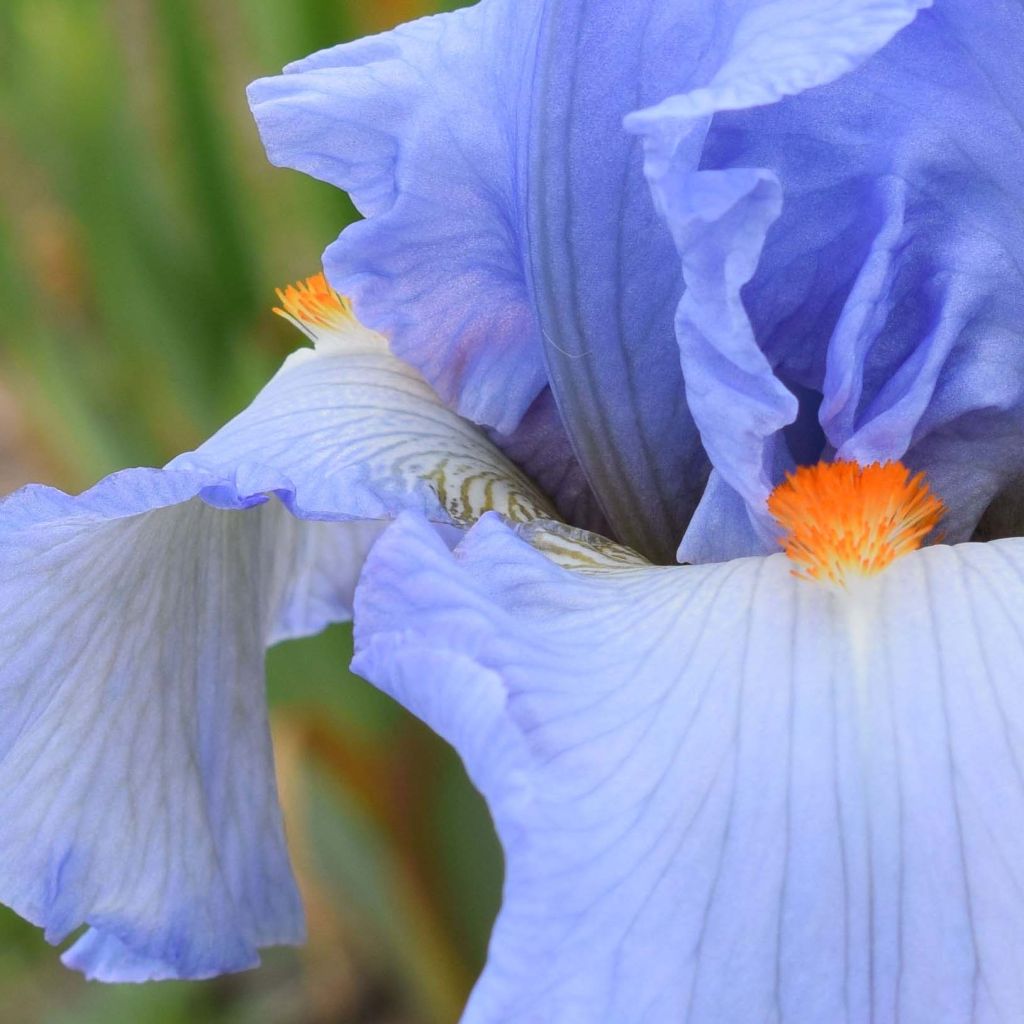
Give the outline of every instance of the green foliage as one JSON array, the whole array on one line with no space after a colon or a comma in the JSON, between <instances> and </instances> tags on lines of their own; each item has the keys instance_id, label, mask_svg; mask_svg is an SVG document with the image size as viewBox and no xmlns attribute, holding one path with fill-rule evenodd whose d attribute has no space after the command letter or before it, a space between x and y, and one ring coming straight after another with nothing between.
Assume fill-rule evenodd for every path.
<instances>
[{"instance_id":1,"label":"green foliage","mask_svg":"<svg viewBox=\"0 0 1024 1024\"><path fill-rule=\"evenodd\" d=\"M400 0L371 4L350 0L2 0L0 15L0 491L35 479L75 491L124 465L158 465L196 444L246 404L300 338L270 312L276 287L316 271L321 250L355 214L344 194L267 164L245 105L244 84L303 54L455 3ZM236 1024L290 1022L439 1022L453 1019L480 964L500 885L500 853L482 805L448 748L366 684L347 673L351 633L341 628L271 651L268 667L281 791L310 921L310 943L302 950L274 951L259 971L206 983L111 987L90 985L63 967L35 929L0 911L0 998L5 1024L83 1024L137 1021Z\"/></svg>"}]
</instances>

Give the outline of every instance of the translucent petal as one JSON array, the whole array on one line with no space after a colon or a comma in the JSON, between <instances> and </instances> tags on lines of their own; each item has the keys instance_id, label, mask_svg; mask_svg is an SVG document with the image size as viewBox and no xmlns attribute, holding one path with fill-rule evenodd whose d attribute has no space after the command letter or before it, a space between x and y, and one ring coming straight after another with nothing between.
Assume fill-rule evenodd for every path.
<instances>
[{"instance_id":1,"label":"translucent petal","mask_svg":"<svg viewBox=\"0 0 1024 1024\"><path fill-rule=\"evenodd\" d=\"M1019 755L1024 734L1020 680L1024 654L1024 543L1012 542L922 549L847 593L794 579L784 556L682 568L607 567L568 573L488 516L453 555L413 518L402 518L374 548L357 595L357 670L397 697L454 744L491 807L507 856L505 895L485 970L466 1009L465 1022L602 1020L696 1024L765 1020L786 1024L833 1021L927 1024L995 1024L1024 1017L1024 868L1024 784Z\"/></svg>"},{"instance_id":2,"label":"translucent petal","mask_svg":"<svg viewBox=\"0 0 1024 1024\"><path fill-rule=\"evenodd\" d=\"M299 169L346 189L368 220L351 226L324 257L331 284L354 299L361 320L388 334L397 354L419 369L446 402L471 419L509 434L547 383L539 335L526 293L520 238L521 220L512 179L518 156L509 130L516 118L508 99L515 86L499 56L528 47L539 5L531 0L514 11L509 5L492 3L411 23L386 34L331 49L290 66L284 76L259 80L249 87L250 101L271 161Z\"/></svg>"},{"instance_id":3,"label":"translucent petal","mask_svg":"<svg viewBox=\"0 0 1024 1024\"><path fill-rule=\"evenodd\" d=\"M167 466L171 469L230 475L229 504L240 494L280 493L288 507L300 517L318 519L379 519L414 509L436 522L462 526L473 522L485 511L497 511L517 522L543 516L557 517L548 501L479 430L445 407L416 371L392 355L382 337L349 320L335 330L320 330L316 350L304 349L292 354L250 406L195 452L181 455ZM217 504L218 492L207 488L202 497Z\"/></svg>"},{"instance_id":4,"label":"translucent petal","mask_svg":"<svg viewBox=\"0 0 1024 1024\"><path fill-rule=\"evenodd\" d=\"M0 507L0 606L5 624L1 640L0 811L6 824L0 839L0 898L58 942L84 922L93 930L66 955L70 964L104 980L144 980L150 977L202 977L255 965L257 947L302 939L302 915L287 860L275 790L263 685L263 653L277 609L295 577L296 542L304 528L277 504L232 513L213 509L188 495L199 488L186 475L142 470L114 476L84 497L59 501L26 490ZM137 513L141 495L152 511Z\"/></svg>"},{"instance_id":5,"label":"translucent petal","mask_svg":"<svg viewBox=\"0 0 1024 1024\"><path fill-rule=\"evenodd\" d=\"M443 407L417 373L391 356L382 339L348 321L316 332L319 348L295 353L245 411L200 448L162 469L125 470L76 498L48 488L29 487L0 504L0 708L0 811L6 823L0 839L0 898L59 942L84 923L91 927L65 955L66 963L104 981L206 977L255 965L258 947L301 939L301 913L287 861L274 784L263 684L263 650L276 640L309 634L350 616L353 583L381 527L371 521L409 507L448 527L469 524L486 508L524 522L547 511L547 503L480 432Z\"/></svg>"}]
</instances>

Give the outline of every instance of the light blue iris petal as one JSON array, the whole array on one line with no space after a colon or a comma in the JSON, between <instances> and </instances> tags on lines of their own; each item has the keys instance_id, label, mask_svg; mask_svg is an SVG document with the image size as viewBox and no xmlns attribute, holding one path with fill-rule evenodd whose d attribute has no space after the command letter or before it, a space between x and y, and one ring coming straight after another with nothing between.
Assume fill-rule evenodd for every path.
<instances>
[{"instance_id":1,"label":"light blue iris petal","mask_svg":"<svg viewBox=\"0 0 1024 1024\"><path fill-rule=\"evenodd\" d=\"M324 258L333 285L354 296L360 316L388 333L398 354L420 368L444 399L472 419L510 434L549 381L573 448L617 535L641 550L670 561L709 471L683 393L671 319L680 288L671 237L656 215L643 178L639 143L621 129L624 114L684 86L709 63L701 56L714 42L716 17L705 3L523 0L488 0L465 11L412 23L384 36L335 48L292 66L283 77L255 82L249 94L270 158L347 188L369 220L349 227ZM572 479L576 469L567 458L558 472ZM537 435L520 439L536 449ZM574 503L556 492L565 510Z\"/></svg>"},{"instance_id":2,"label":"light blue iris petal","mask_svg":"<svg viewBox=\"0 0 1024 1024\"><path fill-rule=\"evenodd\" d=\"M796 418L798 406L794 396L777 380L752 331L739 293L753 274L766 233L780 211L780 188L774 176L764 171L736 170L718 172L696 171L681 175L674 190L666 189L660 204L671 227L681 256L686 289L676 312L676 329L691 411L699 424L714 424L702 434L705 448L715 468L716 486L708 486L678 554L681 561L720 560L750 553L729 540L739 530L754 540L753 552L775 547L774 527L764 510L780 456L780 430ZM714 498L720 480L729 484L747 505L725 522ZM711 550L698 557L699 545L710 545Z\"/></svg>"},{"instance_id":3,"label":"light blue iris petal","mask_svg":"<svg viewBox=\"0 0 1024 1024\"><path fill-rule=\"evenodd\" d=\"M1020 124L1024 97L1011 69L1024 39L1024 13L1012 5L994 5L980 18L977 6L956 0L937 0L861 67L826 85L807 89L858 63L908 20L917 4L795 5L779 26L808 24L808 31L746 33L762 52L757 61L740 28L719 89L694 90L629 119L630 126L645 133L653 193L666 208L693 187L687 148L706 131L700 155L703 174L762 167L779 179L783 211L765 238L758 269L742 293L757 344L778 381L801 399L801 423L763 438L775 481L787 462L778 452L805 460L836 455L864 462L900 458L925 471L950 510L943 529L953 541L969 536L986 505L1023 469L1017 437L1024 421L1018 339L1024 327L1021 181L1012 155L1024 145ZM734 412L716 415L711 391L700 394L711 411L703 416L690 395L708 449L721 448L720 434L731 432ZM749 467L711 455L724 480L750 502L749 492L762 487ZM687 558L715 547L711 516L698 514L680 553ZM747 395L745 379L724 374L722 395L739 400ZM692 316L682 324L684 368L693 327ZM719 326L711 304L697 326ZM750 507L755 520L764 506L759 496ZM771 63L773 46L786 61ZM709 128L703 115L717 110ZM705 359L700 373L715 372ZM814 29L815 8L824 20Z\"/></svg>"},{"instance_id":4,"label":"light blue iris petal","mask_svg":"<svg viewBox=\"0 0 1024 1024\"><path fill-rule=\"evenodd\" d=\"M786 187L769 163L736 161L726 170L708 158L717 126L710 119L721 112L761 106L828 82L853 69L887 43L930 0L851 0L827 6L807 0L779 0L738 5L721 24L714 67L703 83L626 118L626 126L644 138L646 173L657 208L671 229L682 263L686 288L675 317L689 406L721 483L735 490L747 505L751 526L743 528L753 542L746 552L733 549L737 530L719 530L708 507L699 511L678 554L683 561L771 550L775 538L764 503L780 473L792 463L781 432L798 417L797 399L780 380L748 315L749 292L740 293L753 276L771 227L783 207ZM840 116L827 126L829 132L843 133L846 124ZM709 488L704 501L721 504ZM816 341L823 352L827 338Z\"/></svg>"},{"instance_id":5,"label":"light blue iris petal","mask_svg":"<svg viewBox=\"0 0 1024 1024\"><path fill-rule=\"evenodd\" d=\"M389 334L395 352L420 370L445 401L472 420L511 433L546 381L537 325L527 297L521 248L522 212L514 182L516 162L516 93L502 58L523 52L538 5L530 0L516 18L506 5L491 3L450 15L413 22L385 35L334 48L290 66L286 75L253 82L248 94L271 161L300 169L346 189L368 220L351 226L325 256L325 268L334 287L353 298L362 321Z\"/></svg>"},{"instance_id":6,"label":"light blue iris petal","mask_svg":"<svg viewBox=\"0 0 1024 1024\"><path fill-rule=\"evenodd\" d=\"M1024 545L1018 542L924 549L899 561L851 597L794 579L784 555L697 567L570 573L551 564L496 520L485 518L452 555L423 524L408 517L391 528L371 554L357 597L357 670L388 690L453 743L489 802L506 852L505 896L485 969L464 1016L472 1024L508 1021L722 1024L743 1021L938 1024L992 1024L1024 1018L1024 780L1018 755L1024 736L1021 666L1024 661Z\"/></svg>"},{"instance_id":7,"label":"light blue iris petal","mask_svg":"<svg viewBox=\"0 0 1024 1024\"><path fill-rule=\"evenodd\" d=\"M272 161L297 167L349 190L368 221L351 226L325 256L326 269L339 290L354 297L361 318L389 332L394 350L422 372L444 399L469 419L496 428L494 437L544 486L566 516L591 529L607 527L564 430L546 381L541 343L524 276L521 203L514 183L516 154L510 88L490 54L528 47L530 7L523 7L516 16L491 4L486 8L420 21L391 33L328 50L291 66L284 77L254 82L249 95Z\"/></svg>"},{"instance_id":8,"label":"light blue iris petal","mask_svg":"<svg viewBox=\"0 0 1024 1024\"><path fill-rule=\"evenodd\" d=\"M738 492L729 485L718 470L712 469L705 490L678 551L679 560L684 563L693 564L722 561L745 556L769 546L774 546L775 536L766 537L763 524L750 514L748 506Z\"/></svg>"},{"instance_id":9,"label":"light blue iris petal","mask_svg":"<svg viewBox=\"0 0 1024 1024\"><path fill-rule=\"evenodd\" d=\"M816 160L797 162L795 153L782 175L791 204L780 223L778 254L766 251L764 287L797 299L798 284L787 281L785 248L793 225L827 202L831 209L819 246L858 255L845 262L822 258L821 293L835 295L850 289L836 321L823 382L822 425L840 455L862 460L900 458L925 471L949 509L943 528L950 540L966 539L994 494L1022 472L1024 461L1017 439L1024 424L1024 368L1019 340L1024 331L1024 192L1015 155L1024 147L1024 92L1012 66L1024 43L1024 11L1017 5L977 5L956 0L940 0L856 75L770 112L766 129L740 117L732 130L753 142L743 159L780 147L781 138L800 131L806 140L799 148L815 146ZM784 326L793 352L814 328L812 319L797 313ZM816 128L841 114L852 127L828 148L815 145L826 133ZM780 367L798 376L787 354ZM778 329L764 332L778 346Z\"/></svg>"},{"instance_id":10,"label":"light blue iris petal","mask_svg":"<svg viewBox=\"0 0 1024 1024\"><path fill-rule=\"evenodd\" d=\"M386 525L383 521L344 521L303 522L301 529L282 531L290 544L290 580L282 589L272 617L272 625L267 641L268 645L319 633L329 625L350 620L355 587L367 555ZM453 528L451 534L459 537L461 532ZM441 526L442 536L448 536Z\"/></svg>"},{"instance_id":11,"label":"light blue iris petal","mask_svg":"<svg viewBox=\"0 0 1024 1024\"><path fill-rule=\"evenodd\" d=\"M251 495L274 493L300 518L322 520L381 520L414 509L437 523L463 525L475 520L483 509L497 510L517 521L554 514L546 498L504 457L482 431L447 409L415 370L393 356L383 338L353 322L336 332L325 331L315 350L302 349L292 354L251 405L198 449L175 458L166 468L229 477L230 483L223 496L215 486L205 487L202 497L211 504L233 506L239 493Z\"/></svg>"},{"instance_id":12,"label":"light blue iris petal","mask_svg":"<svg viewBox=\"0 0 1024 1024\"><path fill-rule=\"evenodd\" d=\"M84 924L91 927L65 955L65 962L92 977L113 981L203 977L253 966L261 946L300 940L302 917L286 854L275 790L263 681L264 648L276 640L308 634L350 616L354 581L380 528L373 522L407 507L446 525L476 517L481 502L525 519L545 512L546 504L482 434L443 406L417 374L392 356L381 338L340 317L334 327L319 332L318 349L295 352L250 406L198 450L179 457L165 469L124 470L77 498L43 487L28 487L0 504L0 811L0 898L59 942Z\"/></svg>"},{"instance_id":13,"label":"light blue iris petal","mask_svg":"<svg viewBox=\"0 0 1024 1024\"><path fill-rule=\"evenodd\" d=\"M276 610L292 588L291 542L302 527L277 504L233 512L215 510L193 497L213 480L182 473L140 470L118 473L78 499L41 489L26 489L0 506L0 604L5 622L0 647L0 816L0 899L45 929L48 940L59 942L84 922L92 928L66 955L66 962L102 980L142 980L153 977L196 978L254 966L259 946L300 941L303 931L301 909L288 864L276 798L261 664Z\"/></svg>"},{"instance_id":14,"label":"light blue iris petal","mask_svg":"<svg viewBox=\"0 0 1024 1024\"><path fill-rule=\"evenodd\" d=\"M619 538L656 561L673 562L679 538L698 501L709 469L685 400L671 320L681 289L671 238L657 214L644 183L641 146L622 129L622 118L631 110L704 81L720 49L720 5L691 0L575 0L571 3L548 0L533 61L535 68L529 99L530 124L526 204L528 210L530 278L544 338L550 379L574 446Z\"/></svg>"}]
</instances>

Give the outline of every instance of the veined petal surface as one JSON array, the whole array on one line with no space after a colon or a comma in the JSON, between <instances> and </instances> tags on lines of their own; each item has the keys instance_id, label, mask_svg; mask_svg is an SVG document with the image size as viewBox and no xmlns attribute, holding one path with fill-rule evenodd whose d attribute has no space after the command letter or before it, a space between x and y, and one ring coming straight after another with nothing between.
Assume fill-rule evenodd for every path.
<instances>
[{"instance_id":1,"label":"veined petal surface","mask_svg":"<svg viewBox=\"0 0 1024 1024\"><path fill-rule=\"evenodd\" d=\"M249 97L271 160L318 176L348 190L367 220L349 227L324 256L331 283L354 298L358 315L387 334L397 354L419 368L445 401L474 421L511 435L549 384L573 449L617 537L652 556L670 560L709 470L685 404L672 324L679 285L671 238L655 213L643 179L639 144L622 130L621 117L639 105L659 99L699 74L714 19L704 4L649 0L624 6L611 0L487 0L471 8L411 23L387 34L334 48L291 66L283 76L253 83ZM575 466L566 459L558 473L573 481Z\"/></svg>"},{"instance_id":2,"label":"veined petal surface","mask_svg":"<svg viewBox=\"0 0 1024 1024\"><path fill-rule=\"evenodd\" d=\"M197 450L174 459L168 469L232 475L232 491L247 494L278 492L296 516L317 519L384 519L404 510L417 510L433 521L458 526L471 525L484 511L497 511L514 521L557 516L549 502L479 429L446 408L418 373L391 353L383 337L365 328L344 311L334 327L313 329L317 347L294 352L250 406ZM216 504L218 495L208 490L203 497Z\"/></svg>"},{"instance_id":3,"label":"veined petal surface","mask_svg":"<svg viewBox=\"0 0 1024 1024\"><path fill-rule=\"evenodd\" d=\"M259 946L300 941L303 918L288 864L276 795L264 693L263 657L269 642L309 634L350 616L354 582L384 518L406 507L448 526L466 525L488 508L524 522L547 510L544 501L482 434L445 409L418 375L388 353L384 340L345 318L317 333L318 349L295 353L249 408L195 452L179 457L166 469L125 470L76 498L42 486L26 488L0 504L0 707L0 810L6 822L0 838L0 898L59 942L85 923L90 928L65 954L65 961L92 977L112 981L206 977L255 965Z\"/></svg>"},{"instance_id":4,"label":"veined petal surface","mask_svg":"<svg viewBox=\"0 0 1024 1024\"><path fill-rule=\"evenodd\" d=\"M806 0L751 0L723 14L716 68L708 81L627 117L626 126L644 138L646 173L655 203L671 230L681 258L686 289L676 312L675 324L689 405L716 473L745 501L756 541L751 550L772 550L774 537L764 504L782 467L793 462L781 442L783 429L798 419L798 401L778 377L747 314L741 292L755 274L769 230L782 211L784 186L771 168L756 165L722 168L707 160L713 116L723 111L757 107L831 81L875 54L931 0L850 0L825 6ZM706 559L717 535L707 511L699 516L679 554L682 560ZM726 558L749 553L725 545L711 556ZM705 499L720 504L722 500L709 493Z\"/></svg>"},{"instance_id":5,"label":"veined petal surface","mask_svg":"<svg viewBox=\"0 0 1024 1024\"><path fill-rule=\"evenodd\" d=\"M325 255L325 268L333 286L353 298L361 320L388 334L396 353L421 371L444 400L469 419L510 434L546 383L537 327L526 294L520 248L521 216L514 185L517 70L501 58L529 50L540 5L529 0L517 10L495 2L406 24L392 32L330 49L289 66L285 75L252 83L250 101L271 162L292 166L346 189L368 220L352 225Z\"/></svg>"},{"instance_id":6,"label":"veined petal surface","mask_svg":"<svg viewBox=\"0 0 1024 1024\"><path fill-rule=\"evenodd\" d=\"M944 529L951 540L967 539L990 500L1022 471L1018 435L1024 420L1018 339L1024 329L1024 199L1015 156L1023 144L1024 93L1012 69L1024 41L1024 12L1016 3L882 2L823 4L797 2L738 5L726 59L708 86L676 95L627 119L627 126L644 135L651 190L677 241L687 287L676 318L690 407L720 479L742 497L762 538L767 533L763 499L788 466L835 455L867 462L899 459L925 472L950 509ZM778 205L769 224L758 204L720 203L721 189L744 174L776 182ZM679 554L685 560L745 553L725 546L715 554L714 516L697 514Z\"/></svg>"},{"instance_id":7,"label":"veined petal surface","mask_svg":"<svg viewBox=\"0 0 1024 1024\"><path fill-rule=\"evenodd\" d=\"M254 966L259 946L302 940L302 914L286 854L275 789L263 684L263 653L279 607L288 605L290 627L298 632L295 557L312 539L278 503L232 513L211 508L196 498L198 480L188 475L140 469L119 474L77 499L28 488L0 505L0 601L5 625L0 643L0 699L5 711L0 729L1 899L59 942L85 922L91 929L65 955L66 963L104 981L203 976ZM313 602L312 627L322 627L320 602Z\"/></svg>"},{"instance_id":8,"label":"veined petal surface","mask_svg":"<svg viewBox=\"0 0 1024 1024\"><path fill-rule=\"evenodd\" d=\"M404 703L455 745L491 807L507 855L505 895L485 970L465 1012L464 1022L674 1021L685 1024L845 1022L849 1024L994 1024L1024 1017L1024 778L1021 774L1024 546L1020 541L923 549L845 594L794 578L784 555L681 568L605 567L573 572L557 567L490 516L451 554L419 520L403 517L376 545L357 593L357 669Z\"/></svg>"}]
</instances>

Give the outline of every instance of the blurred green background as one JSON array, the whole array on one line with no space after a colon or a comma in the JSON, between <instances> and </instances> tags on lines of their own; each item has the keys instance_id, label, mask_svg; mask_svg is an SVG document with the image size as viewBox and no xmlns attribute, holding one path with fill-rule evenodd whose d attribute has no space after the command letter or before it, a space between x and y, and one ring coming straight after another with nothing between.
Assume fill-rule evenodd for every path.
<instances>
[{"instance_id":1,"label":"blurred green background","mask_svg":"<svg viewBox=\"0 0 1024 1024\"><path fill-rule=\"evenodd\" d=\"M74 491L125 465L158 465L196 444L243 407L301 338L271 312L275 288L319 270L319 253L355 214L342 193L266 163L245 103L245 84L308 52L455 4L416 0L0 0L0 492L34 479ZM452 754L423 728L347 671L349 630L340 629L271 651L268 667L278 772L292 852L306 905L311 941L302 949L270 952L259 970L206 983L165 983L139 987L93 985L64 969L37 931L0 907L0 1019L5 1023L165 1022L429 1024L454 1020L480 963L500 890L500 856L486 813Z\"/></svg>"}]
</instances>

